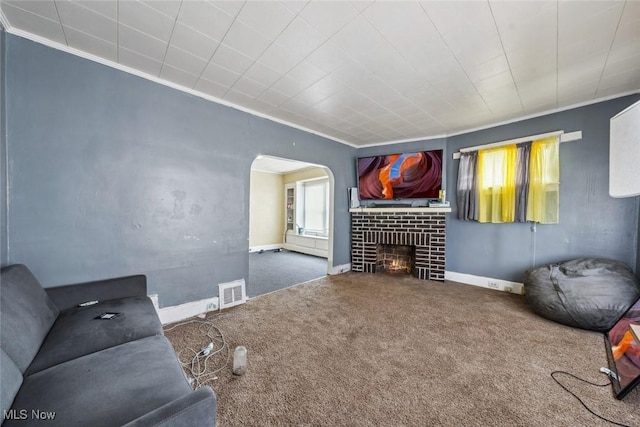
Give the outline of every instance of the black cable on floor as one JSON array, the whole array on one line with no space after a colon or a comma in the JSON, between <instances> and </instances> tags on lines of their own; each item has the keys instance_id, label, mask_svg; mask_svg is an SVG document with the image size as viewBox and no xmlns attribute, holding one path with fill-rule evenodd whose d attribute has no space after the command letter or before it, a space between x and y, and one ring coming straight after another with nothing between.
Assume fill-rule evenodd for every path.
<instances>
[{"instance_id":1,"label":"black cable on floor","mask_svg":"<svg viewBox=\"0 0 640 427\"><path fill-rule=\"evenodd\" d=\"M630 427L630 426L613 421L609 419L598 414L592 410L574 393L570 390L558 380L554 374L563 374L569 376L573 378L591 385L601 387L605 387L611 385L611 382L604 384L593 383L593 382L583 379L572 374L564 371L553 371L550 375L558 385L578 400L582 405L586 409L592 414L601 419L612 424L623 427Z\"/></svg>"}]
</instances>

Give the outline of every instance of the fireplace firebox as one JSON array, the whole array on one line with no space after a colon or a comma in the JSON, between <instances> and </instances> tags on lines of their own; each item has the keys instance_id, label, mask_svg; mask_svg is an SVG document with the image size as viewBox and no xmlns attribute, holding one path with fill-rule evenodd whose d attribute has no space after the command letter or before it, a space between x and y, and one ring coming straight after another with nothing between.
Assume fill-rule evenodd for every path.
<instances>
[{"instance_id":1,"label":"fireplace firebox","mask_svg":"<svg viewBox=\"0 0 640 427\"><path fill-rule=\"evenodd\" d=\"M376 273L403 274L413 274L415 258L415 247L407 245L379 244L377 246L377 256Z\"/></svg>"}]
</instances>

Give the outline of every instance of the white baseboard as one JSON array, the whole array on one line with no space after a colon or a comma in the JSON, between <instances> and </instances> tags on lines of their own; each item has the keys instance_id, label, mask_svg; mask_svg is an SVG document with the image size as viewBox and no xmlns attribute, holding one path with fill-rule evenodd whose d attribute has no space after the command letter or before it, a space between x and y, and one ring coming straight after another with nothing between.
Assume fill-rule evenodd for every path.
<instances>
[{"instance_id":1,"label":"white baseboard","mask_svg":"<svg viewBox=\"0 0 640 427\"><path fill-rule=\"evenodd\" d=\"M344 264L335 266L330 266L329 269L328 274L331 275L341 274L347 272L351 270L351 263L346 263L348 264Z\"/></svg>"},{"instance_id":2,"label":"white baseboard","mask_svg":"<svg viewBox=\"0 0 640 427\"><path fill-rule=\"evenodd\" d=\"M293 244L286 243L282 246L286 249L291 251L298 252L306 254L324 258L328 258L328 251L324 249L320 249L307 247Z\"/></svg>"},{"instance_id":3,"label":"white baseboard","mask_svg":"<svg viewBox=\"0 0 640 427\"><path fill-rule=\"evenodd\" d=\"M269 245L265 245L253 246L249 247L249 252L254 252L274 250L283 248L283 244L271 244Z\"/></svg>"},{"instance_id":4,"label":"white baseboard","mask_svg":"<svg viewBox=\"0 0 640 427\"><path fill-rule=\"evenodd\" d=\"M445 271L445 280L449 280L462 283L486 288L496 290L518 294L524 294L524 286L522 283L509 281L505 280L473 275L448 271Z\"/></svg>"},{"instance_id":5,"label":"white baseboard","mask_svg":"<svg viewBox=\"0 0 640 427\"><path fill-rule=\"evenodd\" d=\"M158 294L154 294L149 296L153 303L162 324L174 323L180 321L211 311L219 310L219 302L218 297L203 299L178 305L165 307L160 308L158 304Z\"/></svg>"}]
</instances>

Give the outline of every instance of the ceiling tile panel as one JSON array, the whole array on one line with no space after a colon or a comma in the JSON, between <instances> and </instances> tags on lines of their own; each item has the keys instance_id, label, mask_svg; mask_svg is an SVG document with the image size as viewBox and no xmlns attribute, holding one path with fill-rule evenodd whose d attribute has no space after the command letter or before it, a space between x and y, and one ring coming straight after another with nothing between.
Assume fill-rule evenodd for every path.
<instances>
[{"instance_id":1,"label":"ceiling tile panel","mask_svg":"<svg viewBox=\"0 0 640 427\"><path fill-rule=\"evenodd\" d=\"M332 37L331 40L334 44L341 46L342 49L362 64L371 68L381 63L380 57L387 54L388 51L397 52L393 48L364 17L360 16L348 24Z\"/></svg>"},{"instance_id":2,"label":"ceiling tile panel","mask_svg":"<svg viewBox=\"0 0 640 427\"><path fill-rule=\"evenodd\" d=\"M609 76L618 74L629 71L636 70L640 69L640 50L635 56L631 56L621 59L613 59L610 57L603 72L603 76Z\"/></svg>"},{"instance_id":3,"label":"ceiling tile panel","mask_svg":"<svg viewBox=\"0 0 640 427\"><path fill-rule=\"evenodd\" d=\"M212 62L210 62L206 67L201 77L218 84L224 87L228 88L232 87L235 82L241 77L241 74L232 71L226 68Z\"/></svg>"},{"instance_id":4,"label":"ceiling tile panel","mask_svg":"<svg viewBox=\"0 0 640 427\"><path fill-rule=\"evenodd\" d=\"M615 93L625 92L636 89L640 83L640 68L636 68L622 73L604 76L599 83L597 91L600 96L608 96Z\"/></svg>"},{"instance_id":5,"label":"ceiling tile panel","mask_svg":"<svg viewBox=\"0 0 640 427\"><path fill-rule=\"evenodd\" d=\"M482 41L475 42L481 38L476 39L474 36L471 36L474 41L468 42L464 42L456 47L452 47L452 51L465 70L474 68L483 64L484 64L500 55L504 55L504 51L501 44L500 39L497 33L494 33L493 35L483 38Z\"/></svg>"},{"instance_id":6,"label":"ceiling tile panel","mask_svg":"<svg viewBox=\"0 0 640 427\"><path fill-rule=\"evenodd\" d=\"M244 74L245 77L248 77L256 81L265 86L269 87L282 77L282 74L259 62L255 62Z\"/></svg>"},{"instance_id":7,"label":"ceiling tile panel","mask_svg":"<svg viewBox=\"0 0 640 427\"><path fill-rule=\"evenodd\" d=\"M622 45L633 45L640 40L640 18L630 22L621 23L616 32L612 47L615 49L619 48ZM640 12L637 13L640 15ZM640 4L640 2L636 3Z\"/></svg>"},{"instance_id":8,"label":"ceiling tile panel","mask_svg":"<svg viewBox=\"0 0 640 427\"><path fill-rule=\"evenodd\" d=\"M274 40L291 22L295 18L296 14L278 2L268 1L249 1L244 6L238 15L239 20L270 40Z\"/></svg>"},{"instance_id":9,"label":"ceiling tile panel","mask_svg":"<svg viewBox=\"0 0 640 427\"><path fill-rule=\"evenodd\" d=\"M349 86L353 83L361 80L372 74L369 70L354 61L353 61L331 72L333 76Z\"/></svg>"},{"instance_id":10,"label":"ceiling tile panel","mask_svg":"<svg viewBox=\"0 0 640 427\"><path fill-rule=\"evenodd\" d=\"M100 39L76 30L66 27L64 29L69 46L95 56L107 59L116 63L118 59L118 49L116 44Z\"/></svg>"},{"instance_id":11,"label":"ceiling tile panel","mask_svg":"<svg viewBox=\"0 0 640 427\"><path fill-rule=\"evenodd\" d=\"M474 82L478 81L509 71L509 64L505 54L501 54L493 58L492 58L485 62L477 65L468 67L465 70L470 80Z\"/></svg>"},{"instance_id":12,"label":"ceiling tile panel","mask_svg":"<svg viewBox=\"0 0 640 427\"><path fill-rule=\"evenodd\" d=\"M58 21L54 21L27 11L2 2L2 9L3 12L12 25L22 30L46 39L48 39L63 45L68 45L62 27Z\"/></svg>"},{"instance_id":13,"label":"ceiling tile panel","mask_svg":"<svg viewBox=\"0 0 640 427\"><path fill-rule=\"evenodd\" d=\"M224 99L230 102L235 103L239 105L246 105L254 101L253 97L238 91L230 90L225 94Z\"/></svg>"},{"instance_id":14,"label":"ceiling tile panel","mask_svg":"<svg viewBox=\"0 0 640 427\"><path fill-rule=\"evenodd\" d=\"M244 76L243 76L233 85L232 89L243 93L256 98L269 87L259 82Z\"/></svg>"},{"instance_id":15,"label":"ceiling tile panel","mask_svg":"<svg viewBox=\"0 0 640 427\"><path fill-rule=\"evenodd\" d=\"M258 98L259 99L274 106L278 106L287 101L290 97L272 88L269 88L261 94Z\"/></svg>"},{"instance_id":16,"label":"ceiling tile panel","mask_svg":"<svg viewBox=\"0 0 640 427\"><path fill-rule=\"evenodd\" d=\"M360 13L364 12L367 8L374 4L374 0L350 0L349 3Z\"/></svg>"},{"instance_id":17,"label":"ceiling tile panel","mask_svg":"<svg viewBox=\"0 0 640 427\"><path fill-rule=\"evenodd\" d=\"M348 67L357 67L358 65L343 51L330 41L327 41L310 54L304 59L310 62L318 68L328 73L332 72L348 63Z\"/></svg>"},{"instance_id":18,"label":"ceiling tile panel","mask_svg":"<svg viewBox=\"0 0 640 427\"><path fill-rule=\"evenodd\" d=\"M596 80L598 80L602 73L604 65L605 58L601 57L597 57L580 63L573 64L569 66L559 68L558 71L557 78L559 87L568 86L577 83L579 84L585 82Z\"/></svg>"},{"instance_id":19,"label":"ceiling tile panel","mask_svg":"<svg viewBox=\"0 0 640 427\"><path fill-rule=\"evenodd\" d=\"M523 80L540 77L542 75L552 74L555 75L558 68L556 51L555 48L550 52L534 51L530 51L530 60L527 60L527 50L515 50L507 53L507 58L511 72L516 80Z\"/></svg>"},{"instance_id":20,"label":"ceiling tile panel","mask_svg":"<svg viewBox=\"0 0 640 427\"><path fill-rule=\"evenodd\" d=\"M523 105L526 108L538 108L541 106L545 105L551 108L556 108L557 91L556 90L556 81L555 77L551 76L549 77L544 77L534 80L530 80L518 84L518 92Z\"/></svg>"},{"instance_id":21,"label":"ceiling tile panel","mask_svg":"<svg viewBox=\"0 0 640 427\"><path fill-rule=\"evenodd\" d=\"M299 13L307 6L309 2L306 0L287 0L283 1L280 1L279 4L280 4L291 11L297 15Z\"/></svg>"},{"instance_id":22,"label":"ceiling tile panel","mask_svg":"<svg viewBox=\"0 0 640 427\"><path fill-rule=\"evenodd\" d=\"M254 63L255 60L221 43L212 58L211 62L215 63L237 73L242 74Z\"/></svg>"},{"instance_id":23,"label":"ceiling tile panel","mask_svg":"<svg viewBox=\"0 0 640 427\"><path fill-rule=\"evenodd\" d=\"M452 51L465 52L476 46L484 46L485 51L494 50L498 42L496 38L497 32L491 10L487 2L428 2L420 2L423 8ZM480 63L485 61L477 61Z\"/></svg>"},{"instance_id":24,"label":"ceiling tile panel","mask_svg":"<svg viewBox=\"0 0 640 427\"><path fill-rule=\"evenodd\" d=\"M235 18L235 17L209 3L198 1L183 1L178 18L178 22L190 27L199 32L218 41L222 40Z\"/></svg>"},{"instance_id":25,"label":"ceiling tile panel","mask_svg":"<svg viewBox=\"0 0 640 427\"><path fill-rule=\"evenodd\" d=\"M614 31L618 23L625 4L625 0L587 1L580 2L568 0L558 0L558 15L559 25L558 30L560 37L571 37L580 38L591 37L590 29L594 31L608 30L613 27Z\"/></svg>"},{"instance_id":26,"label":"ceiling tile panel","mask_svg":"<svg viewBox=\"0 0 640 427\"><path fill-rule=\"evenodd\" d=\"M331 37L334 34L357 16L358 12L354 9L352 5L347 2L337 2L313 1L308 4L306 8L300 12L299 17L312 26L327 38Z\"/></svg>"},{"instance_id":27,"label":"ceiling tile panel","mask_svg":"<svg viewBox=\"0 0 640 427\"><path fill-rule=\"evenodd\" d=\"M122 47L141 54L161 62L164 60L165 54L167 49L168 43L136 30L124 25L119 25L119 45Z\"/></svg>"},{"instance_id":28,"label":"ceiling tile panel","mask_svg":"<svg viewBox=\"0 0 640 427\"><path fill-rule=\"evenodd\" d=\"M504 47L507 52L516 49L524 49L523 44L530 44L537 45L551 43L555 48L557 36L557 2L545 1L523 1L519 2L499 1L490 1L490 7Z\"/></svg>"},{"instance_id":29,"label":"ceiling tile panel","mask_svg":"<svg viewBox=\"0 0 640 427\"><path fill-rule=\"evenodd\" d=\"M227 33L224 38L224 43L228 46L254 59L258 58L273 41L263 36L259 33L240 21L236 20Z\"/></svg>"},{"instance_id":30,"label":"ceiling tile panel","mask_svg":"<svg viewBox=\"0 0 640 427\"><path fill-rule=\"evenodd\" d=\"M198 76L170 66L165 63L162 67L159 77L166 80L188 88L192 88L198 80Z\"/></svg>"},{"instance_id":31,"label":"ceiling tile panel","mask_svg":"<svg viewBox=\"0 0 640 427\"><path fill-rule=\"evenodd\" d=\"M311 53L323 43L326 39L317 31L301 19L296 18L289 24L277 38L277 43L286 49L289 54L298 57L305 57Z\"/></svg>"},{"instance_id":32,"label":"ceiling tile panel","mask_svg":"<svg viewBox=\"0 0 640 427\"><path fill-rule=\"evenodd\" d=\"M166 15L174 20L177 18L181 5L184 2L181 0L143 0L142 2L147 6L152 8Z\"/></svg>"},{"instance_id":33,"label":"ceiling tile panel","mask_svg":"<svg viewBox=\"0 0 640 427\"><path fill-rule=\"evenodd\" d=\"M293 98L297 100L302 100L311 105L315 104L320 101L337 92L344 89L343 84L330 76L327 76L305 89Z\"/></svg>"},{"instance_id":34,"label":"ceiling tile panel","mask_svg":"<svg viewBox=\"0 0 640 427\"><path fill-rule=\"evenodd\" d=\"M59 21L59 16L54 2L50 0L35 0L31 1L17 0L2 0L2 6L7 5L15 7L47 19L54 21Z\"/></svg>"},{"instance_id":35,"label":"ceiling tile panel","mask_svg":"<svg viewBox=\"0 0 640 427\"><path fill-rule=\"evenodd\" d=\"M480 95L483 99L489 108L493 110L492 105L499 104L519 104L521 101L515 85L511 84L493 88L488 88L480 92Z\"/></svg>"},{"instance_id":36,"label":"ceiling tile panel","mask_svg":"<svg viewBox=\"0 0 640 427\"><path fill-rule=\"evenodd\" d=\"M174 46L205 60L209 60L215 51L219 44L220 43L179 22L175 26L170 43Z\"/></svg>"},{"instance_id":37,"label":"ceiling tile panel","mask_svg":"<svg viewBox=\"0 0 640 427\"><path fill-rule=\"evenodd\" d=\"M169 41L174 25L175 20L138 1L128 0L130 1L122 1L118 2L118 9L119 23L135 28L142 32L164 41Z\"/></svg>"},{"instance_id":38,"label":"ceiling tile panel","mask_svg":"<svg viewBox=\"0 0 640 427\"><path fill-rule=\"evenodd\" d=\"M296 95L307 87L307 86L302 85L297 81L287 76L284 76L271 86L272 89L276 90L290 98Z\"/></svg>"},{"instance_id":39,"label":"ceiling tile panel","mask_svg":"<svg viewBox=\"0 0 640 427\"><path fill-rule=\"evenodd\" d=\"M307 87L318 81L327 75L327 73L315 65L307 59L301 62L291 69L286 75L290 78L300 83L300 85L303 89Z\"/></svg>"},{"instance_id":40,"label":"ceiling tile panel","mask_svg":"<svg viewBox=\"0 0 640 427\"><path fill-rule=\"evenodd\" d=\"M395 3L391 2L376 2L363 13L369 21L400 54L419 71L428 66L432 66L451 57L451 53L440 34L422 8L418 3L412 2Z\"/></svg>"},{"instance_id":41,"label":"ceiling tile panel","mask_svg":"<svg viewBox=\"0 0 640 427\"><path fill-rule=\"evenodd\" d=\"M248 2L244 1L236 0L205 0L210 4L232 16L235 17L247 6ZM191 1L187 0L185 1Z\"/></svg>"},{"instance_id":42,"label":"ceiling tile panel","mask_svg":"<svg viewBox=\"0 0 640 427\"><path fill-rule=\"evenodd\" d=\"M180 70L196 75L201 75L208 62L172 45L169 45L165 56L164 63Z\"/></svg>"},{"instance_id":43,"label":"ceiling tile panel","mask_svg":"<svg viewBox=\"0 0 640 427\"><path fill-rule=\"evenodd\" d=\"M290 51L285 47L280 45L276 42L272 43L260 57L259 61L280 73L286 73L290 70L297 64L305 58L306 54L303 52L296 52Z\"/></svg>"},{"instance_id":44,"label":"ceiling tile panel","mask_svg":"<svg viewBox=\"0 0 640 427\"><path fill-rule=\"evenodd\" d=\"M86 8L94 12L102 15L110 19L117 21L118 18L117 13L117 2L113 1L105 0L73 0L74 3L78 5Z\"/></svg>"},{"instance_id":45,"label":"ceiling tile panel","mask_svg":"<svg viewBox=\"0 0 640 427\"><path fill-rule=\"evenodd\" d=\"M470 81L465 71L454 57L452 55L449 60L440 63L435 66L428 68L424 70L425 81L435 85L447 82L450 84L454 84L461 81L466 80Z\"/></svg>"},{"instance_id":46,"label":"ceiling tile panel","mask_svg":"<svg viewBox=\"0 0 640 427\"><path fill-rule=\"evenodd\" d=\"M116 21L94 12L88 9L66 0L57 0L56 3L61 22L65 27L69 27L93 36L111 43L117 43L117 25Z\"/></svg>"},{"instance_id":47,"label":"ceiling tile panel","mask_svg":"<svg viewBox=\"0 0 640 427\"><path fill-rule=\"evenodd\" d=\"M341 126L338 122L338 120L333 117L333 115L340 104L343 102L332 94L321 101L315 104L314 107L315 110L326 114L330 116L330 122L334 125Z\"/></svg>"},{"instance_id":48,"label":"ceiling tile panel","mask_svg":"<svg viewBox=\"0 0 640 427\"><path fill-rule=\"evenodd\" d=\"M609 53L608 57L607 62L611 61L616 62L637 55L640 48L637 43L640 43L640 37L637 38L639 42L635 43L631 42L624 44L618 44L614 43Z\"/></svg>"},{"instance_id":49,"label":"ceiling tile panel","mask_svg":"<svg viewBox=\"0 0 640 427\"><path fill-rule=\"evenodd\" d=\"M475 86L479 92L490 91L494 90L501 87L506 86L512 87L514 83L510 71L505 71L501 73L487 78L479 81L475 82Z\"/></svg>"},{"instance_id":50,"label":"ceiling tile panel","mask_svg":"<svg viewBox=\"0 0 640 427\"><path fill-rule=\"evenodd\" d=\"M162 67L162 63L154 59L120 46L118 52L119 63L132 68L157 77L159 74Z\"/></svg>"}]
</instances>

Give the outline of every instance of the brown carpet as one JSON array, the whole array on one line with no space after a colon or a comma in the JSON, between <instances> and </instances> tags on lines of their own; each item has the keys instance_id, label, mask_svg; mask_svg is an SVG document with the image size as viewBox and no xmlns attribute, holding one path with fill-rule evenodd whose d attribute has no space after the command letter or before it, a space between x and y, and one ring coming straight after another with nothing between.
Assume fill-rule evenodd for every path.
<instances>
[{"instance_id":1,"label":"brown carpet","mask_svg":"<svg viewBox=\"0 0 640 427\"><path fill-rule=\"evenodd\" d=\"M222 330L231 348L242 345L248 348L249 370L243 377L232 376L230 363L210 384L218 396L218 426L404 426L601 426L610 425L589 413L570 395L559 387L549 375L553 370L564 370L598 383L608 382L598 368L607 366L603 334L575 329L551 322L532 313L521 296L450 282L427 282L408 277L349 273L322 279L252 299L245 304L208 317ZM562 381L597 413L624 424L640 427L640 391L638 387L621 402L614 398L611 387L593 387L563 376ZM187 347L201 348L208 343L194 333L192 324L167 333L177 350Z\"/></svg>"}]
</instances>

